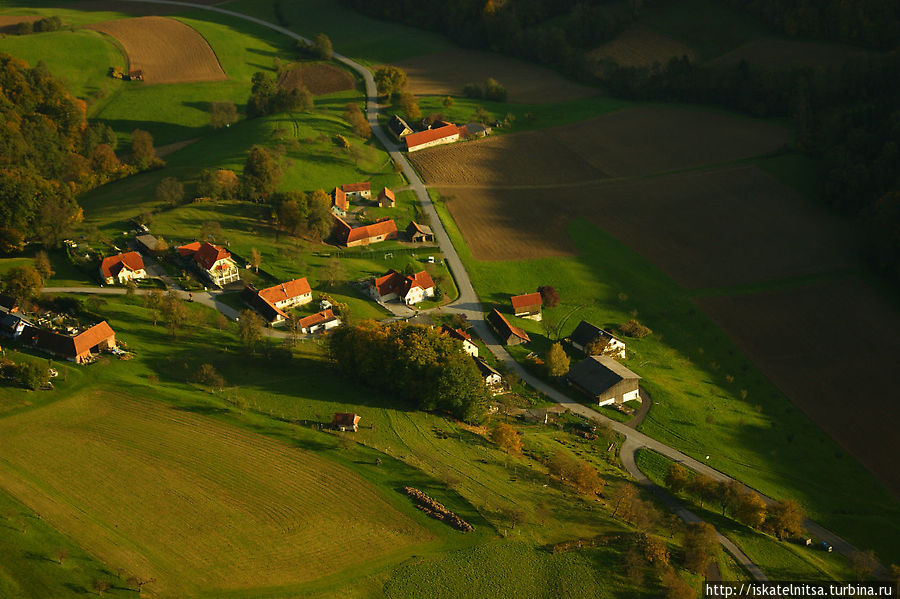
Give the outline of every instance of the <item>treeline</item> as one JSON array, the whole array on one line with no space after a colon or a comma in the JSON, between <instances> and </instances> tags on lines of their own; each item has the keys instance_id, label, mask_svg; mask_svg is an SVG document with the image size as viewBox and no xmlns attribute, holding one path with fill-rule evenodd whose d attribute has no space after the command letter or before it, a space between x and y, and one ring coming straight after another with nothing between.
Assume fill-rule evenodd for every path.
<instances>
[{"instance_id":1,"label":"treeline","mask_svg":"<svg viewBox=\"0 0 900 599\"><path fill-rule=\"evenodd\" d=\"M728 4L760 17L772 29L792 36L848 43L883 50L894 49L900 41L900 4L895 0L723 0Z\"/></svg>"},{"instance_id":2,"label":"treeline","mask_svg":"<svg viewBox=\"0 0 900 599\"><path fill-rule=\"evenodd\" d=\"M60 30L64 25L60 17L56 16L49 16L33 22L29 21L24 21L17 24L14 31L19 35L26 35L34 33L51 32Z\"/></svg>"},{"instance_id":3,"label":"treeline","mask_svg":"<svg viewBox=\"0 0 900 599\"><path fill-rule=\"evenodd\" d=\"M483 414L488 395L487 391L473 360L463 352L459 342L441 334L436 330L400 322L383 325L368 321L358 325L341 327L331 332L328 338L330 355L336 367L348 376L364 384L409 402L418 409L443 411L461 420L476 421Z\"/></svg>"},{"instance_id":4,"label":"treeline","mask_svg":"<svg viewBox=\"0 0 900 599\"><path fill-rule=\"evenodd\" d=\"M636 20L642 7L662 0L530 0L507 2L495 0L462 0L451 2L436 0L387 0L380 2L369 2L365 0L341 0L347 5L367 15L445 34L458 44L468 47L490 50L556 67L572 77L589 80L591 73L584 51L615 37Z\"/></svg>"},{"instance_id":5,"label":"treeline","mask_svg":"<svg viewBox=\"0 0 900 599\"><path fill-rule=\"evenodd\" d=\"M155 155L152 138L148 133L137 130L132 134L131 165L124 166L115 154L117 139L113 131L103 123L89 123L86 119L86 104L70 95L61 82L54 78L42 62L31 68L24 61L0 52L0 144L0 235L4 238L39 238L47 246L56 246L76 222L81 220L81 211L75 199L77 193L142 169L159 166L163 163Z\"/></svg>"},{"instance_id":6,"label":"treeline","mask_svg":"<svg viewBox=\"0 0 900 599\"><path fill-rule=\"evenodd\" d=\"M602 75L602 81L614 95L631 99L716 104L762 117L791 117L799 133L798 149L821 161L824 168L824 194L826 202L848 215L859 217L867 232L866 254L878 269L893 278L900 278L900 199L900 97L900 50L887 53L866 55L849 60L841 69L794 68L778 70L756 67L744 62L729 66L697 66L685 57L673 59L665 66L641 67L624 67L608 64Z\"/></svg>"}]
</instances>

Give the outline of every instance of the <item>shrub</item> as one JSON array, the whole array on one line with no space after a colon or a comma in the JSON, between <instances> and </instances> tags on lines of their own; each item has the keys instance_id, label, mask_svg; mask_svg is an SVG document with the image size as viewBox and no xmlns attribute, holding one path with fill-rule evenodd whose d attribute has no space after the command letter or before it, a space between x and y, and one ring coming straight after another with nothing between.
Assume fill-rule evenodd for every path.
<instances>
[{"instance_id":1,"label":"shrub","mask_svg":"<svg viewBox=\"0 0 900 599\"><path fill-rule=\"evenodd\" d=\"M620 333L626 336L634 338L642 338L652 333L651 329L633 319L623 324L619 325L618 329Z\"/></svg>"},{"instance_id":2,"label":"shrub","mask_svg":"<svg viewBox=\"0 0 900 599\"><path fill-rule=\"evenodd\" d=\"M483 98L484 96L481 86L475 83L469 83L464 86L463 91L464 96L468 98Z\"/></svg>"}]
</instances>

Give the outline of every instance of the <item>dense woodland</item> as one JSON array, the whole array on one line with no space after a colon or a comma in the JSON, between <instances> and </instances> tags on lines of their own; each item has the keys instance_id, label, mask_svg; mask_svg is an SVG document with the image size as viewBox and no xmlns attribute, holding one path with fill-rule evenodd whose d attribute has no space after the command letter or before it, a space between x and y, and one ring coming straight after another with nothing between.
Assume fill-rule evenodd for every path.
<instances>
[{"instance_id":1,"label":"dense woodland","mask_svg":"<svg viewBox=\"0 0 900 599\"><path fill-rule=\"evenodd\" d=\"M377 3L343 0L365 14L446 33L457 43L492 50L553 66L575 78L600 84L614 95L630 99L714 104L762 117L788 117L794 120L800 135L797 149L822 162L825 201L843 213L858 218L865 232L866 253L874 267L894 281L900 281L900 105L900 2L892 0L720 0L761 19L776 31L800 38L850 43L878 50L852 59L842 69L808 68L767 69L742 62L732 65L711 66L694 63L688 57L674 58L668 64L649 67L624 67L611 63L598 70L587 66L584 51L612 39L641 16L643 9L675 0L581 1L526 0L522 1L466 0L450 3L431 1L391 0Z\"/></svg>"},{"instance_id":2,"label":"dense woodland","mask_svg":"<svg viewBox=\"0 0 900 599\"><path fill-rule=\"evenodd\" d=\"M488 396L484 383L471 357L462 351L461 343L433 329L399 322L384 326L368 321L355 326L346 326L334 329L328 337L330 354L337 368L363 384L407 401L419 409L443 411L463 420L473 421L483 414Z\"/></svg>"},{"instance_id":3,"label":"dense woodland","mask_svg":"<svg viewBox=\"0 0 900 599\"><path fill-rule=\"evenodd\" d=\"M83 217L75 198L78 193L145 168L160 166L161 162L155 155L152 138L146 132L134 131L131 150L131 165L123 165L115 154L117 139L113 131L105 124L87 122L85 102L69 95L63 84L54 78L42 62L31 68L25 62L0 52L0 251L16 251L26 239L37 238L47 246L56 246Z\"/></svg>"}]
</instances>

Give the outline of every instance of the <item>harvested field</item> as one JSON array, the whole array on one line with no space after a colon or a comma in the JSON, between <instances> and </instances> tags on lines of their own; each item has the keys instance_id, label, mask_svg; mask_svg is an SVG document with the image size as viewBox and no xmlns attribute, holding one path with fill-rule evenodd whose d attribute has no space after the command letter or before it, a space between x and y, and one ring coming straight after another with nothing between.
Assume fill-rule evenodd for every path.
<instances>
[{"instance_id":1,"label":"harvested field","mask_svg":"<svg viewBox=\"0 0 900 599\"><path fill-rule=\"evenodd\" d=\"M16 25L23 22L34 22L44 17L40 15L0 15L0 33L5 34L14 34L16 29Z\"/></svg>"},{"instance_id":2,"label":"harvested field","mask_svg":"<svg viewBox=\"0 0 900 599\"><path fill-rule=\"evenodd\" d=\"M655 62L664 65L672 58L687 56L693 60L695 56L693 51L688 45L645 28L636 27L625 31L615 39L596 48L588 53L588 57L592 60L598 62L609 60L623 66L633 66L637 67L652 66Z\"/></svg>"},{"instance_id":3,"label":"harvested field","mask_svg":"<svg viewBox=\"0 0 900 599\"><path fill-rule=\"evenodd\" d=\"M763 67L784 68L793 66L812 67L839 68L849 59L864 55L865 51L859 48L845 45L820 42L772 39L768 38L751 41L713 60L710 64L723 65L732 65L744 60L751 64Z\"/></svg>"},{"instance_id":4,"label":"harvested field","mask_svg":"<svg viewBox=\"0 0 900 599\"><path fill-rule=\"evenodd\" d=\"M571 219L584 216L638 252L686 288L730 286L822 272L856 265L854 254L845 243L850 227L824 208L813 205L789 188L752 164L634 180L609 180L582 186L536 189L440 188L442 196L453 198L447 203L476 259L497 260L562 255L574 252L566 228Z\"/></svg>"},{"instance_id":5,"label":"harvested field","mask_svg":"<svg viewBox=\"0 0 900 599\"><path fill-rule=\"evenodd\" d=\"M570 125L510 135L490 137L469 143L440 146L409 155L427 183L437 185L469 185L502 186L565 184L598 180L607 177L637 176L729 161L764 154L778 149L791 139L790 130L777 124L721 112L662 106L642 106L617 111L586 121Z\"/></svg>"},{"instance_id":6,"label":"harvested field","mask_svg":"<svg viewBox=\"0 0 900 599\"><path fill-rule=\"evenodd\" d=\"M900 447L896 432L899 426L894 375L895 362L900 350L897 333L900 329L900 312L863 279L849 277L800 288L729 297L709 297L696 301L732 338L742 350L792 401L885 484L896 496L900 496L900 471L896 462Z\"/></svg>"},{"instance_id":7,"label":"harvested field","mask_svg":"<svg viewBox=\"0 0 900 599\"><path fill-rule=\"evenodd\" d=\"M113 568L156 579L152 589L157 595L184 597L200 590L207 594L257 587L295 584L313 580L430 539L429 534L386 502L373 486L345 468L308 452L191 412L149 400L134 399L125 395L95 391L0 421L0 487L39 513L43 519Z\"/></svg>"},{"instance_id":8,"label":"harvested field","mask_svg":"<svg viewBox=\"0 0 900 599\"><path fill-rule=\"evenodd\" d=\"M179 21L170 18L153 16L116 20L86 26L111 36L121 44L128 56L130 70L143 70L144 82L150 84L208 81L218 81L228 79L214 52L204 38L195 30Z\"/></svg>"},{"instance_id":9,"label":"harvested field","mask_svg":"<svg viewBox=\"0 0 900 599\"><path fill-rule=\"evenodd\" d=\"M507 186L550 185L572 180L578 181L605 177L604 173L592 167L570 148L551 137L542 130L511 135L491 136L478 140L438 146L412 153L408 156L427 184L445 185L484 186L494 185Z\"/></svg>"},{"instance_id":10,"label":"harvested field","mask_svg":"<svg viewBox=\"0 0 900 599\"><path fill-rule=\"evenodd\" d=\"M297 63L279 76L278 85L289 90L305 87L314 95L321 95L341 91L353 89L356 83L348 71L333 65L320 63Z\"/></svg>"},{"instance_id":11,"label":"harvested field","mask_svg":"<svg viewBox=\"0 0 900 599\"><path fill-rule=\"evenodd\" d=\"M568 80L551 70L522 61L492 53L473 50L454 49L447 51L419 56L395 63L408 73L410 91L417 95L462 95L463 87L472 82L482 84L489 78L497 79L508 91L508 101L535 104L566 101L597 95L598 90Z\"/></svg>"}]
</instances>

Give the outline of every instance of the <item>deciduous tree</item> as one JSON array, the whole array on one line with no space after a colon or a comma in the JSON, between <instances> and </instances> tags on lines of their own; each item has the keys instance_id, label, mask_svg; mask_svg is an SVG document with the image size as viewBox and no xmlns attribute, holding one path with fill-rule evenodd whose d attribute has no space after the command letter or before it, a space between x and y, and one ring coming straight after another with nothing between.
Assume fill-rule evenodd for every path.
<instances>
[{"instance_id":1,"label":"deciduous tree","mask_svg":"<svg viewBox=\"0 0 900 599\"><path fill-rule=\"evenodd\" d=\"M164 177L157 187L155 193L157 200L169 206L174 207L180 204L184 201L185 193L184 186L179 180L174 177Z\"/></svg>"},{"instance_id":2,"label":"deciduous tree","mask_svg":"<svg viewBox=\"0 0 900 599\"><path fill-rule=\"evenodd\" d=\"M401 69L395 66L387 65L378 68L375 72L374 77L379 93L383 96L391 97L405 89L408 82L407 74Z\"/></svg>"},{"instance_id":3,"label":"deciduous tree","mask_svg":"<svg viewBox=\"0 0 900 599\"><path fill-rule=\"evenodd\" d=\"M247 352L252 354L257 348L262 340L263 336L264 320L254 311L248 309L241 311L239 319L238 334L242 344Z\"/></svg>"},{"instance_id":4,"label":"deciduous tree","mask_svg":"<svg viewBox=\"0 0 900 599\"><path fill-rule=\"evenodd\" d=\"M677 462L673 462L670 466L664 481L667 487L674 493L679 493L686 488L690 480L689 470Z\"/></svg>"},{"instance_id":5,"label":"deciduous tree","mask_svg":"<svg viewBox=\"0 0 900 599\"><path fill-rule=\"evenodd\" d=\"M11 296L24 300L29 300L34 299L40 296L43 285L43 280L39 271L35 268L29 265L24 265L11 268L3 277L2 281L4 291Z\"/></svg>"},{"instance_id":6,"label":"deciduous tree","mask_svg":"<svg viewBox=\"0 0 900 599\"><path fill-rule=\"evenodd\" d=\"M509 424L500 423L494 427L491 433L491 439L496 444L505 452L511 454L520 454L523 447L523 440L519 431Z\"/></svg>"},{"instance_id":7,"label":"deciduous tree","mask_svg":"<svg viewBox=\"0 0 900 599\"><path fill-rule=\"evenodd\" d=\"M249 263L254 267L254 271L258 273L258 268L262 261L262 255L257 248L251 248L249 259Z\"/></svg>"},{"instance_id":8,"label":"deciduous tree","mask_svg":"<svg viewBox=\"0 0 900 599\"><path fill-rule=\"evenodd\" d=\"M34 259L34 265L44 281L48 280L54 273L48 255L46 251L41 250L36 253Z\"/></svg>"},{"instance_id":9,"label":"deciduous tree","mask_svg":"<svg viewBox=\"0 0 900 599\"><path fill-rule=\"evenodd\" d=\"M698 574L705 573L708 562L718 553L718 540L715 529L712 525L706 522L689 523L685 530L682 543L685 559L685 567Z\"/></svg>"},{"instance_id":10,"label":"deciduous tree","mask_svg":"<svg viewBox=\"0 0 900 599\"><path fill-rule=\"evenodd\" d=\"M801 506L796 500L788 499L769 505L764 526L766 530L777 536L780 539L793 537L802 535L804 531L803 522L805 518L805 514Z\"/></svg>"},{"instance_id":11,"label":"deciduous tree","mask_svg":"<svg viewBox=\"0 0 900 599\"><path fill-rule=\"evenodd\" d=\"M766 505L756 492L749 491L741 495L737 503L733 509L733 515L736 520L748 526L755 528L761 527L765 521L766 515Z\"/></svg>"},{"instance_id":12,"label":"deciduous tree","mask_svg":"<svg viewBox=\"0 0 900 599\"><path fill-rule=\"evenodd\" d=\"M568 373L570 366L570 359L563 348L561 344L557 342L552 345L545 356L545 365L548 376L555 378L563 377Z\"/></svg>"},{"instance_id":13,"label":"deciduous tree","mask_svg":"<svg viewBox=\"0 0 900 599\"><path fill-rule=\"evenodd\" d=\"M237 109L234 103L229 101L215 102L210 103L210 123L213 128L218 129L230 126L238 121L238 116Z\"/></svg>"},{"instance_id":14,"label":"deciduous tree","mask_svg":"<svg viewBox=\"0 0 900 599\"><path fill-rule=\"evenodd\" d=\"M139 169L145 169L152 165L157 159L156 152L152 135L148 132L136 128L132 133L131 148L132 157L131 160Z\"/></svg>"}]
</instances>

